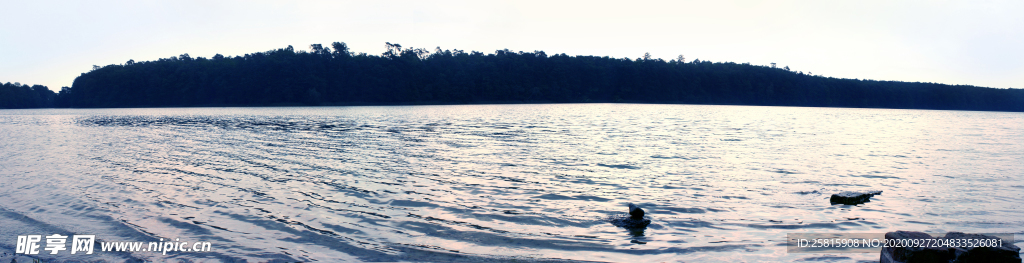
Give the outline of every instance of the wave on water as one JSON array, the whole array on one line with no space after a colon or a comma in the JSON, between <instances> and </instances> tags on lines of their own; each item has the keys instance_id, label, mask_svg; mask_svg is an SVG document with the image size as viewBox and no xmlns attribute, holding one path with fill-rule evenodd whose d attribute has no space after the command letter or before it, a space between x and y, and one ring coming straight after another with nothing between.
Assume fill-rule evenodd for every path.
<instances>
[{"instance_id":1,"label":"wave on water","mask_svg":"<svg viewBox=\"0 0 1024 263\"><path fill-rule=\"evenodd\" d=\"M899 127L892 121L916 114L932 119L928 111L858 111L854 109L805 109L762 107L601 104L597 105L505 105L339 108L320 109L292 108L266 109L250 114L228 109L201 109L182 114L109 114L0 116L0 166L2 236L62 233L96 234L104 241L151 241L163 238L214 242L213 253L110 253L96 259L111 261L155 260L290 261L619 261L729 259L748 262L769 254L777 260L870 260L870 255L822 258L784 253L785 232L883 232L895 230L1019 231L1023 211L1015 208L1020 184L998 184L997 172L974 169L987 166L1002 171L1024 171L1015 158L992 158L977 150L947 151L957 147L933 142L958 136L955 128L942 135L927 127ZM885 190L886 196L860 205L830 205L829 193L865 189ZM644 208L652 223L641 230L619 228L608 219L622 216L629 202ZM1017 144L1002 144L1001 155L1024 153ZM956 122L1007 121L1001 117L974 117ZM982 166L948 161L964 158L989 162ZM1002 134L998 141L1022 139L1020 134ZM926 141L913 134L925 130L932 132ZM962 223L1007 221L1000 225Z\"/></svg>"}]
</instances>

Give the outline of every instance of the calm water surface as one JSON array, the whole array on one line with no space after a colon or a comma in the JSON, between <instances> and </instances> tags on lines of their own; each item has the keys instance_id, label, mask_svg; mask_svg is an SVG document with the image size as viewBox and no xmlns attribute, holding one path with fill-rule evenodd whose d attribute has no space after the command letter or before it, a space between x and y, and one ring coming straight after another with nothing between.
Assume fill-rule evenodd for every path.
<instances>
[{"instance_id":1,"label":"calm water surface","mask_svg":"<svg viewBox=\"0 0 1024 263\"><path fill-rule=\"evenodd\" d=\"M212 243L212 253L98 252L91 256L39 255L43 259L101 260L396 261L590 260L601 261L787 261L850 262L879 259L877 253L800 254L786 252L786 233L881 233L898 230L1024 234L1024 113L774 107L611 104L556 104L552 105L500 105L365 107L0 110L0 250L10 256L18 234L96 234L98 241L157 241L161 238ZM631 231L611 225L607 218L624 214L630 201L644 207L654 222L643 231ZM860 206L830 205L828 196L846 190L881 190L885 193Z\"/></svg>"}]
</instances>

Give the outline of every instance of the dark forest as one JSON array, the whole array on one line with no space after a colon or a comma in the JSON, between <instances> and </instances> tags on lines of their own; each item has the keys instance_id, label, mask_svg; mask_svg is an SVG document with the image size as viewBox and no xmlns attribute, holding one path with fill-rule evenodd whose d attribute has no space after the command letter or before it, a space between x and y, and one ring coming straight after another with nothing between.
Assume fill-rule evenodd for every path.
<instances>
[{"instance_id":1,"label":"dark forest","mask_svg":"<svg viewBox=\"0 0 1024 263\"><path fill-rule=\"evenodd\" d=\"M54 102L56 94L45 86L39 85L30 86L19 83L9 83L0 84L0 109L9 108L50 108L55 106Z\"/></svg>"},{"instance_id":2,"label":"dark forest","mask_svg":"<svg viewBox=\"0 0 1024 263\"><path fill-rule=\"evenodd\" d=\"M688 61L682 56L672 60L653 59L648 55L635 59L589 56L549 55L542 51L524 52L498 50L491 54L474 51L410 48L386 42L387 51L379 56L350 52L345 43L335 42L329 47L314 43L307 51L291 47L231 57L218 54L210 58L183 55L151 61L128 61L121 65L94 66L93 70L77 77L71 87L65 87L55 96L33 87L4 84L0 99L2 108L53 107L92 108L101 107L277 106L316 105L474 104L479 103L578 103L601 102L750 105L1006 111L1024 111L1024 90L927 83L831 78L770 66L702 61L698 59Z\"/></svg>"}]
</instances>

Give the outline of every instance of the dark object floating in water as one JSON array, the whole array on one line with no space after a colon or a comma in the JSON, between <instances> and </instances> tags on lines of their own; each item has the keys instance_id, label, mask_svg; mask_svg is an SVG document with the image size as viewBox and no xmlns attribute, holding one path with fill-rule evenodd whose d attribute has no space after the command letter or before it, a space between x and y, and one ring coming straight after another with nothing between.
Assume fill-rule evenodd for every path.
<instances>
[{"instance_id":1,"label":"dark object floating in water","mask_svg":"<svg viewBox=\"0 0 1024 263\"><path fill-rule=\"evenodd\" d=\"M876 195L880 195L883 191L870 191L868 192L844 192L837 194L833 194L830 199L830 201L833 205L835 204L854 205L864 203L870 201L870 197Z\"/></svg>"},{"instance_id":2,"label":"dark object floating in water","mask_svg":"<svg viewBox=\"0 0 1024 263\"><path fill-rule=\"evenodd\" d=\"M643 219L645 212L644 210L634 204L630 203L629 205L628 203L629 213L633 219Z\"/></svg>"},{"instance_id":3,"label":"dark object floating in water","mask_svg":"<svg viewBox=\"0 0 1024 263\"><path fill-rule=\"evenodd\" d=\"M625 228L630 229L642 229L647 227L651 223L650 219L645 217L645 213L643 209L631 203L628 205L629 209L629 217L624 216L612 218L611 223L616 226Z\"/></svg>"},{"instance_id":4,"label":"dark object floating in water","mask_svg":"<svg viewBox=\"0 0 1024 263\"><path fill-rule=\"evenodd\" d=\"M922 243L935 244L923 247L916 246L900 247L886 247L881 250L880 263L930 262L1022 262L1019 252L1020 248L1009 242L1000 242L994 246L964 246L960 247L952 246L956 244L969 245L964 242L936 242L931 240L935 239L939 241L950 240L1002 240L998 237L976 234L967 234L959 232L950 232L941 238L936 238L926 233L907 231L886 232L885 239L904 240L921 240Z\"/></svg>"}]
</instances>

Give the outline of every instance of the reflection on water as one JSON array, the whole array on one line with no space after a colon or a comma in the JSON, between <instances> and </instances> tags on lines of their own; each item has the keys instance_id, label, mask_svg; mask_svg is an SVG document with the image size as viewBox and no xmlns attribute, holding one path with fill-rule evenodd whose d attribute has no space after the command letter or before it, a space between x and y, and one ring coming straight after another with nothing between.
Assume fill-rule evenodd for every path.
<instances>
[{"instance_id":1,"label":"reflection on water","mask_svg":"<svg viewBox=\"0 0 1024 263\"><path fill-rule=\"evenodd\" d=\"M375 107L131 109L91 110L0 110L0 241L13 249L15 235L60 233L97 234L100 241L156 241L162 238L212 242L212 253L101 253L93 259L181 259L339 261L433 261L556 260L642 261L663 260L795 260L842 261L877 260L878 254L786 254L786 232L884 232L898 229L931 232L1024 233L1024 214L1019 203L1024 189L1024 115L1017 113L769 107L605 104ZM653 221L646 229L624 229L611 224L608 219L625 213L629 202L641 205ZM881 190L885 193L859 206L829 205L829 194L848 190Z\"/></svg>"}]
</instances>

